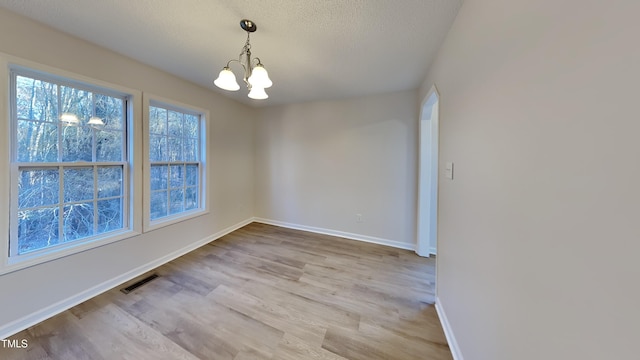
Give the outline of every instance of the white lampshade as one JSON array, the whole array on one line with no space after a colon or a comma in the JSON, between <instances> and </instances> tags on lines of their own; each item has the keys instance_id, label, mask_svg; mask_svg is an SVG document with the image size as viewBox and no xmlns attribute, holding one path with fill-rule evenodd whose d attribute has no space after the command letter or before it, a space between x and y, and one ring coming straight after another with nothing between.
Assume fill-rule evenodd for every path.
<instances>
[{"instance_id":1,"label":"white lampshade","mask_svg":"<svg viewBox=\"0 0 640 360\"><path fill-rule=\"evenodd\" d=\"M259 87L255 86L252 86L251 90L248 95L249 98L258 100L267 99L268 97L267 93L265 92L264 88Z\"/></svg>"},{"instance_id":2,"label":"white lampshade","mask_svg":"<svg viewBox=\"0 0 640 360\"><path fill-rule=\"evenodd\" d=\"M60 121L64 123L65 125L70 126L78 126L80 121L76 115L71 113L63 113L60 117Z\"/></svg>"},{"instance_id":3,"label":"white lampshade","mask_svg":"<svg viewBox=\"0 0 640 360\"><path fill-rule=\"evenodd\" d=\"M218 78L214 82L215 85L225 90L232 91L236 91L240 89L240 87L237 82L235 76L231 70L226 66L219 74Z\"/></svg>"},{"instance_id":4,"label":"white lampshade","mask_svg":"<svg viewBox=\"0 0 640 360\"><path fill-rule=\"evenodd\" d=\"M102 129L105 125L101 118L97 117L93 116L95 117L91 117L88 123L90 126L96 129Z\"/></svg>"},{"instance_id":5,"label":"white lampshade","mask_svg":"<svg viewBox=\"0 0 640 360\"><path fill-rule=\"evenodd\" d=\"M268 75L268 73L262 64L258 64L252 69L252 73L248 80L251 85L263 88L269 88L273 84Z\"/></svg>"}]
</instances>

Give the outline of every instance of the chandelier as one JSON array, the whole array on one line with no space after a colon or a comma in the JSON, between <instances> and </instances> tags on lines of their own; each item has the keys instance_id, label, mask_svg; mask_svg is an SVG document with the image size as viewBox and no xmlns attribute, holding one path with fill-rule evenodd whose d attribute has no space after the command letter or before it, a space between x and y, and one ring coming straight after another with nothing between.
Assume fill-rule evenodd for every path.
<instances>
[{"instance_id":1,"label":"chandelier","mask_svg":"<svg viewBox=\"0 0 640 360\"><path fill-rule=\"evenodd\" d=\"M251 20L243 19L240 23L241 28L247 32L247 40L237 60L235 59L229 60L227 64L219 74L218 78L214 82L215 85L225 90L232 91L236 91L240 89L235 76L230 67L231 62L237 62L241 64L244 69L244 75L243 79L249 90L248 97L259 100L269 98L264 89L272 86L272 82L269 78L268 74L258 57L251 59L251 54L250 33L257 31L257 25Z\"/></svg>"}]
</instances>

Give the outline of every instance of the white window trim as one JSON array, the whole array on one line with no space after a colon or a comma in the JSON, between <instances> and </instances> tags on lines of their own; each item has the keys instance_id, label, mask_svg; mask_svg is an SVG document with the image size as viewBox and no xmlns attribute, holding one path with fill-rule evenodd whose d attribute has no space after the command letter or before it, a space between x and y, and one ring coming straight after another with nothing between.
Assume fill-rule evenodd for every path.
<instances>
[{"instance_id":1,"label":"white window trim","mask_svg":"<svg viewBox=\"0 0 640 360\"><path fill-rule=\"evenodd\" d=\"M145 92L143 95L143 126L142 130L143 136L143 217L143 232L147 232L207 214L209 213L209 204L208 197L209 191L210 167L208 163L209 144L208 137L209 110L186 104ZM201 207L197 209L191 210L168 216L152 221L150 217L151 210L150 205L151 191L150 187L151 165L149 158L149 108L152 103L156 103L180 111L184 111L201 115L200 128L200 162L202 165L202 177L199 181L199 199Z\"/></svg>"},{"instance_id":2,"label":"white window trim","mask_svg":"<svg viewBox=\"0 0 640 360\"><path fill-rule=\"evenodd\" d=\"M6 145L0 148L0 169L7 169L4 176L0 176L0 204L11 204L9 211L0 217L0 234L4 234L0 239L0 275L8 273L61 258L136 236L142 233L142 169L140 165L142 160L142 141L137 140L142 132L142 125L138 115L142 113L142 92L140 91L109 83L9 55L0 52L0 84L4 84L0 89L0 109L5 109L4 113L0 114L0 141ZM96 236L87 241L76 241L60 246L43 249L12 257L9 256L10 236L11 225L10 220L13 211L17 211L17 194L12 193L12 178L17 175L17 166L12 166L11 157L13 149L11 108L13 105L10 96L10 86L11 72L15 70L35 74L41 73L50 78L59 78L62 82L69 81L93 87L104 88L116 93L120 93L128 97L126 139L128 147L128 171L130 175L130 183L127 189L129 205L128 220L128 229L111 232L102 236Z\"/></svg>"}]
</instances>

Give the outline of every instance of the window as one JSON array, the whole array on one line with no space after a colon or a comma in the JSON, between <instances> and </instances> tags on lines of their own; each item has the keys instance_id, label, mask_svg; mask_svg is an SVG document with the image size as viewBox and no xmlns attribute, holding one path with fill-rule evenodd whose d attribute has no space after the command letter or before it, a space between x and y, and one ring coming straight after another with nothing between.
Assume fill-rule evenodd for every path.
<instances>
[{"instance_id":1,"label":"window","mask_svg":"<svg viewBox=\"0 0 640 360\"><path fill-rule=\"evenodd\" d=\"M203 145L204 113L152 100L148 106L148 188L149 192L148 217L148 224L152 225L178 219L183 219L202 212L205 208L203 198L204 165L202 149Z\"/></svg>"},{"instance_id":2,"label":"window","mask_svg":"<svg viewBox=\"0 0 640 360\"><path fill-rule=\"evenodd\" d=\"M16 257L64 248L83 242L106 238L118 232L129 228L129 174L127 130L127 96L117 92L53 76L21 69L13 69L11 75L12 174L9 256Z\"/></svg>"}]
</instances>

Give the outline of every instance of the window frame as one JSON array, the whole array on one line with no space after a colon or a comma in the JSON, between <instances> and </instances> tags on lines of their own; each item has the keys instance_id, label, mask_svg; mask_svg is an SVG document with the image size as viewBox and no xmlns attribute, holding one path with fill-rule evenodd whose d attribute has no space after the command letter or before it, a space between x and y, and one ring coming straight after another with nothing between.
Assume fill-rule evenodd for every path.
<instances>
[{"instance_id":1,"label":"window frame","mask_svg":"<svg viewBox=\"0 0 640 360\"><path fill-rule=\"evenodd\" d=\"M135 121L141 107L142 92L108 83L8 55L0 53L0 82L7 84L0 88L0 109L4 105L7 110L2 116L6 116L6 121L1 121L0 130L5 134L4 139L6 146L0 150L0 165L10 170L0 181L0 189L4 189L5 195L0 196L0 200L9 205L9 213L0 220L0 228L8 236L0 243L0 275L35 265L54 260L138 235L142 233L141 210L141 173L135 169L135 164L141 161L140 146L134 140L135 136L140 133L140 121ZM122 114L126 116L122 131L123 137L123 161L102 163L102 162L85 161L55 163L57 169L66 168L121 164L123 171L123 179L127 179L122 189L123 229L111 231L41 249L30 251L23 254L17 254L18 208L18 177L20 168L39 167L39 163L17 162L17 115L15 105L15 86L16 76L22 75L101 94L126 98ZM59 199L63 204L65 199Z\"/></svg>"},{"instance_id":2,"label":"window frame","mask_svg":"<svg viewBox=\"0 0 640 360\"><path fill-rule=\"evenodd\" d=\"M143 209L143 231L147 232L207 214L209 213L209 202L207 198L209 191L209 167L207 156L209 151L208 138L208 128L209 114L208 110L144 92L143 97ZM195 161L178 161L185 164L194 163L199 163L198 194L199 207L193 209L151 220L151 197L152 193L151 186L151 165L158 163L150 160L150 106L158 107L200 117L199 126L199 159ZM171 165L171 161L159 163L167 163Z\"/></svg>"}]
</instances>

